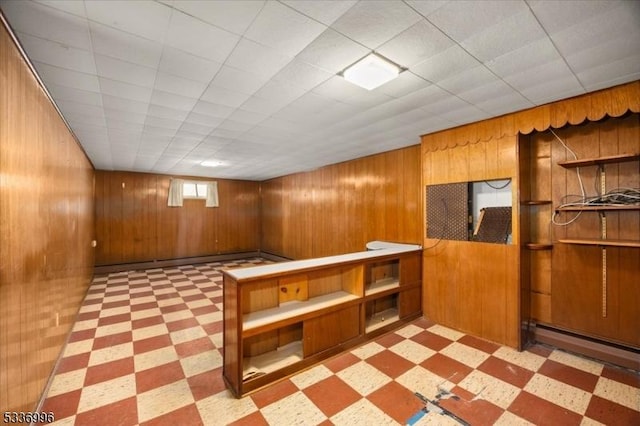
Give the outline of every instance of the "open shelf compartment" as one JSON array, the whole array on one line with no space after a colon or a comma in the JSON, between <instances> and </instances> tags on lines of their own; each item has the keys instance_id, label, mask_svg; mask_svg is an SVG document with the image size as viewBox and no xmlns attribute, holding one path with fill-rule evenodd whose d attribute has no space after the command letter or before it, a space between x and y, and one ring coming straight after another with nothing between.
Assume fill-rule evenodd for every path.
<instances>
[{"instance_id":1,"label":"open shelf compartment","mask_svg":"<svg viewBox=\"0 0 640 426\"><path fill-rule=\"evenodd\" d=\"M242 381L245 382L262 376L296 363L303 359L303 355L302 334L303 326L302 321L294 324L247 338L243 340L243 366Z\"/></svg>"},{"instance_id":2,"label":"open shelf compartment","mask_svg":"<svg viewBox=\"0 0 640 426\"><path fill-rule=\"evenodd\" d=\"M365 314L365 333L368 333L399 320L399 293L395 293L390 295L371 300L366 303Z\"/></svg>"},{"instance_id":3,"label":"open shelf compartment","mask_svg":"<svg viewBox=\"0 0 640 426\"><path fill-rule=\"evenodd\" d=\"M369 295L382 292L391 289L399 287L400 283L400 259L392 259L390 260L368 264L366 267L365 295Z\"/></svg>"}]
</instances>

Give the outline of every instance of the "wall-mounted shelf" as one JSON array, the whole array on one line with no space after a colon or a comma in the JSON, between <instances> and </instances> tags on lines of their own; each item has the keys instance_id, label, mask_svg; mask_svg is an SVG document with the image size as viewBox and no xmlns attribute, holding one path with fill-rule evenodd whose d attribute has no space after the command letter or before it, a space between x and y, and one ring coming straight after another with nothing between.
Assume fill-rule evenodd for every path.
<instances>
[{"instance_id":1,"label":"wall-mounted shelf","mask_svg":"<svg viewBox=\"0 0 640 426\"><path fill-rule=\"evenodd\" d=\"M640 241L629 240L597 239L560 239L558 242L566 244L586 245L593 246L599 246L622 247L640 248Z\"/></svg>"},{"instance_id":2,"label":"wall-mounted shelf","mask_svg":"<svg viewBox=\"0 0 640 426\"><path fill-rule=\"evenodd\" d=\"M556 211L626 211L633 211L640 210L640 203L635 205L594 205L572 206L565 206L557 208Z\"/></svg>"},{"instance_id":3,"label":"wall-mounted shelf","mask_svg":"<svg viewBox=\"0 0 640 426\"><path fill-rule=\"evenodd\" d=\"M550 200L523 200L519 203L524 206L530 206L547 205L552 203L552 201Z\"/></svg>"},{"instance_id":4,"label":"wall-mounted shelf","mask_svg":"<svg viewBox=\"0 0 640 426\"><path fill-rule=\"evenodd\" d=\"M640 154L625 154L601 157L588 158L577 160L572 160L568 161L558 162L558 166L559 165L566 168L573 168L578 167L600 165L612 163L617 163L635 161L640 159Z\"/></svg>"},{"instance_id":5,"label":"wall-mounted shelf","mask_svg":"<svg viewBox=\"0 0 640 426\"><path fill-rule=\"evenodd\" d=\"M552 250L553 248L553 244L549 243L542 243L528 242L523 244L526 249L533 250Z\"/></svg>"}]
</instances>

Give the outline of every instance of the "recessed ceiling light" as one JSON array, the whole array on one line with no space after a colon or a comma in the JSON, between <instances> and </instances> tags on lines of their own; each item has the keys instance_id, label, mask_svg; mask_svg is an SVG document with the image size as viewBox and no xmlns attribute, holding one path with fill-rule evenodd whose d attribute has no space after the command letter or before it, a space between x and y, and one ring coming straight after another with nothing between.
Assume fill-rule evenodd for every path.
<instances>
[{"instance_id":1,"label":"recessed ceiling light","mask_svg":"<svg viewBox=\"0 0 640 426\"><path fill-rule=\"evenodd\" d=\"M207 160L202 162L201 161L200 165L206 167L216 167L221 166L225 164L223 161L219 160Z\"/></svg>"},{"instance_id":2,"label":"recessed ceiling light","mask_svg":"<svg viewBox=\"0 0 640 426\"><path fill-rule=\"evenodd\" d=\"M345 79L350 82L368 90L372 90L397 77L402 70L399 66L375 53L372 53L345 69L342 74Z\"/></svg>"}]
</instances>

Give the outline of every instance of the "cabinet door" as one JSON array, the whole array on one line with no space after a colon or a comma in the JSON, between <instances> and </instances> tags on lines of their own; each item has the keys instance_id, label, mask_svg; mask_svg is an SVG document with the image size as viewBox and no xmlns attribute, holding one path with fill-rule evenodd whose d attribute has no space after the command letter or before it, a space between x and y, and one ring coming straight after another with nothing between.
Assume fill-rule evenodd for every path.
<instances>
[{"instance_id":1,"label":"cabinet door","mask_svg":"<svg viewBox=\"0 0 640 426\"><path fill-rule=\"evenodd\" d=\"M360 333L360 305L356 305L334 312L330 313L304 321L303 330L303 339L304 337L303 350L304 356L307 357L345 342L351 339L358 337Z\"/></svg>"},{"instance_id":2,"label":"cabinet door","mask_svg":"<svg viewBox=\"0 0 640 426\"><path fill-rule=\"evenodd\" d=\"M404 318L411 315L421 313L421 288L415 288L405 291L401 292L399 296L399 317Z\"/></svg>"}]
</instances>

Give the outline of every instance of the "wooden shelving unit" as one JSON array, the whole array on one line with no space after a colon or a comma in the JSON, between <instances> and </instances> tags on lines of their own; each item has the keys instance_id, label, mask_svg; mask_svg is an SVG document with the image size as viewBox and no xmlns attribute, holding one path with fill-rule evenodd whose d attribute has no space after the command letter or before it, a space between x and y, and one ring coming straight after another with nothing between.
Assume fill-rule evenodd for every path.
<instances>
[{"instance_id":1,"label":"wooden shelving unit","mask_svg":"<svg viewBox=\"0 0 640 426\"><path fill-rule=\"evenodd\" d=\"M558 162L558 165L567 168L583 167L588 166L602 165L606 164L628 162L635 161L640 159L640 154L636 153L632 154L624 154L608 156L589 158L581 159L577 160L573 160Z\"/></svg>"},{"instance_id":2,"label":"wooden shelving unit","mask_svg":"<svg viewBox=\"0 0 640 426\"><path fill-rule=\"evenodd\" d=\"M259 389L337 353L394 328L421 315L421 297L422 251L419 245L395 245L388 248L344 255L224 271L224 352L223 377L230 390L238 397Z\"/></svg>"}]
</instances>

